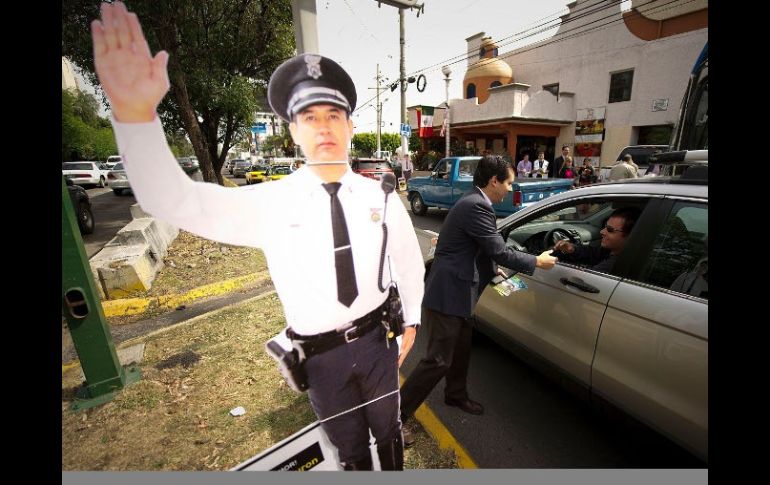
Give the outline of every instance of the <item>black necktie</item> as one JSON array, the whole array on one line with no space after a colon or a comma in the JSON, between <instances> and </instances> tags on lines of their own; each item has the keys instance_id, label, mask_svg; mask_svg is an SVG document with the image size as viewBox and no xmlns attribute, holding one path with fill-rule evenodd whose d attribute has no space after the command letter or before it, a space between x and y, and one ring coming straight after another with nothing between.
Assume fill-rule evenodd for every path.
<instances>
[{"instance_id":1,"label":"black necktie","mask_svg":"<svg viewBox=\"0 0 770 485\"><path fill-rule=\"evenodd\" d=\"M322 184L331 197L331 212L335 258L338 301L348 307L349 307L358 295L351 247L343 209L339 200L337 193L341 185L339 182Z\"/></svg>"}]
</instances>

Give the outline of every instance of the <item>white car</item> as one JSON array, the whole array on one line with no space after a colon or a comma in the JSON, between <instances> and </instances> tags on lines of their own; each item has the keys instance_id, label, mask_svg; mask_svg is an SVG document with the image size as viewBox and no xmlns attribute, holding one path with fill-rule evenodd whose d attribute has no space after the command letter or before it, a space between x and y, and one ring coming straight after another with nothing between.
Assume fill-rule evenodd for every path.
<instances>
[{"instance_id":1,"label":"white car","mask_svg":"<svg viewBox=\"0 0 770 485\"><path fill-rule=\"evenodd\" d=\"M83 161L77 161L75 162L66 162L62 164L62 172L65 178L70 180L77 185L94 185L100 187L105 187L107 183L107 178L109 170L103 162Z\"/></svg>"},{"instance_id":2,"label":"white car","mask_svg":"<svg viewBox=\"0 0 770 485\"><path fill-rule=\"evenodd\" d=\"M109 186L111 187L115 195L121 196L125 190L131 190L131 189L122 161L114 165L112 169L108 173Z\"/></svg>"},{"instance_id":3,"label":"white car","mask_svg":"<svg viewBox=\"0 0 770 485\"><path fill-rule=\"evenodd\" d=\"M104 165L109 169L113 169L116 164L122 162L122 157L118 155L108 156L107 160Z\"/></svg>"}]
</instances>

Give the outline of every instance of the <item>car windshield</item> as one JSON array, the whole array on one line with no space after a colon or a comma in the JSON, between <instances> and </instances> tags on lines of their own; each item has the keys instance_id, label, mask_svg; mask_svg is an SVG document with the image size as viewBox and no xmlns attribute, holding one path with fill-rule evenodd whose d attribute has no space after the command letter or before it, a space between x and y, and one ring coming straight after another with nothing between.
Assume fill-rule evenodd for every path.
<instances>
[{"instance_id":1,"label":"car windshield","mask_svg":"<svg viewBox=\"0 0 770 485\"><path fill-rule=\"evenodd\" d=\"M291 172L290 168L288 167L283 166L279 167L275 167L273 171L274 174L290 174Z\"/></svg>"},{"instance_id":2,"label":"car windshield","mask_svg":"<svg viewBox=\"0 0 770 485\"><path fill-rule=\"evenodd\" d=\"M83 163L69 162L63 164L63 170L93 170L95 166L91 163Z\"/></svg>"},{"instance_id":3,"label":"car windshield","mask_svg":"<svg viewBox=\"0 0 770 485\"><path fill-rule=\"evenodd\" d=\"M123 163L119 163L121 162L117 163L113 166L113 171L124 170Z\"/></svg>"},{"instance_id":4,"label":"car windshield","mask_svg":"<svg viewBox=\"0 0 770 485\"><path fill-rule=\"evenodd\" d=\"M358 161L358 170L383 170L389 168L387 162L381 161Z\"/></svg>"}]
</instances>

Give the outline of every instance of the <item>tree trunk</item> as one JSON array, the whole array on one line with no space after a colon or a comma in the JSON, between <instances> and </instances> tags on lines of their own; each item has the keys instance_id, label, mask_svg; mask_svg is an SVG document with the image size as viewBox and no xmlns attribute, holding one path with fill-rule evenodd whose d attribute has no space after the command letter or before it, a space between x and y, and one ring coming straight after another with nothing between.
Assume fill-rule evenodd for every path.
<instances>
[{"instance_id":1,"label":"tree trunk","mask_svg":"<svg viewBox=\"0 0 770 485\"><path fill-rule=\"evenodd\" d=\"M170 91L180 109L179 115L200 163L200 168L204 182L216 182L223 186L222 175L215 173L213 168L208 144L204 137L187 92L185 76L178 61L176 45L177 41L177 29L175 24L169 23L158 29L157 34L160 47L169 53L168 70L171 87Z\"/></svg>"}]
</instances>

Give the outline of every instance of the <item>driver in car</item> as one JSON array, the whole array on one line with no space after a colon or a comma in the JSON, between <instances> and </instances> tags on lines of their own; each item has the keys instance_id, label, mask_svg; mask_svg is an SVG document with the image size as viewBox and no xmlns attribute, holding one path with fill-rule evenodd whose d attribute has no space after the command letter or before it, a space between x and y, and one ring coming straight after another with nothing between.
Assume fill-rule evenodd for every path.
<instances>
[{"instance_id":1,"label":"driver in car","mask_svg":"<svg viewBox=\"0 0 770 485\"><path fill-rule=\"evenodd\" d=\"M622 207L614 210L600 232L601 240L601 245L597 247L578 244L577 245L567 240L558 240L553 248L553 254L563 261L584 264L596 271L609 273L613 267L617 258L622 251L637 219L640 212L637 207Z\"/></svg>"}]
</instances>

